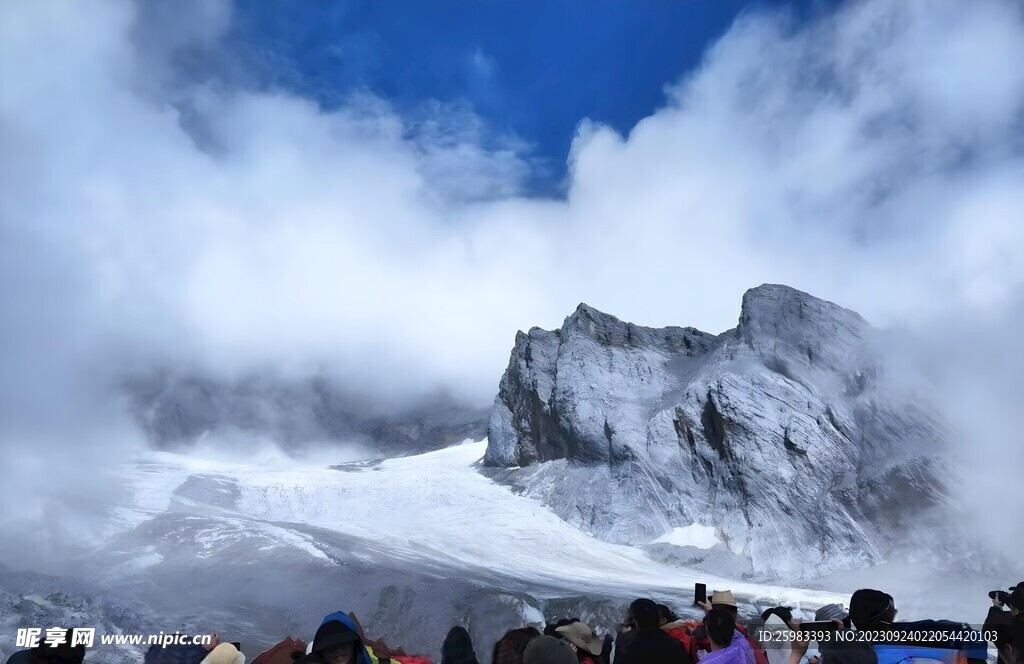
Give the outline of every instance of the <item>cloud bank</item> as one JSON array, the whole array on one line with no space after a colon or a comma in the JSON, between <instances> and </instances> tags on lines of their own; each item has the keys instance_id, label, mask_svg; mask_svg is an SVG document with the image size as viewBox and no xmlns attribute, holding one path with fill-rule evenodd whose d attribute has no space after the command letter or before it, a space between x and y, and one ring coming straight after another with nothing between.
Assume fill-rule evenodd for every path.
<instances>
[{"instance_id":1,"label":"cloud bank","mask_svg":"<svg viewBox=\"0 0 1024 664\"><path fill-rule=\"evenodd\" d=\"M288 92L208 74L203 63L231 63L219 44L233 17L226 2L153 4L106 0L95 3L11 2L0 7L0 293L3 299L0 395L4 449L17 452L30 472L30 441L75 439L78 450L109 449L124 436L106 429L120 411L112 390L122 375L155 366L193 367L224 378L265 369L296 377L318 372L381 394L416 394L441 386L480 405L491 401L517 329L557 326L580 300L637 323L693 325L714 333L734 326L743 290L764 282L782 282L853 308L877 324L927 331L962 326L961 344L935 344L957 358L940 377L950 404L979 403L991 411L982 433L964 408L953 417L1005 460L999 475L1024 467L1011 424L1024 354L1012 340L1024 276L1024 9L1013 1L854 2L810 25L797 25L784 13L747 13L709 50L702 66L667 88L665 103L624 136L581 118L562 199L529 196L530 148L515 137L494 137L472 110L456 103L430 103L415 117L402 117L369 90L330 112Z\"/></svg>"}]
</instances>

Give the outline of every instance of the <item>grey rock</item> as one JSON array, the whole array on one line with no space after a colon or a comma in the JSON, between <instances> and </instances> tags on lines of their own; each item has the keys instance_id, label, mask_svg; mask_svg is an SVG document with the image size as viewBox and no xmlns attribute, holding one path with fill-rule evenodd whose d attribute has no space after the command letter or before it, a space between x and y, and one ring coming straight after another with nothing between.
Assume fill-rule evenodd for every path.
<instances>
[{"instance_id":1,"label":"grey rock","mask_svg":"<svg viewBox=\"0 0 1024 664\"><path fill-rule=\"evenodd\" d=\"M100 642L103 635L139 633L159 633L159 620L145 618L139 607L124 602L94 587L86 588L82 584L61 578L28 573L17 573L0 566L0 624L3 628L0 638L0 658L5 659L21 648L15 643L18 628L36 628L44 630L54 627L95 629L94 646L86 651L86 661L102 664L137 664L143 662L142 648L123 645L102 646Z\"/></svg>"},{"instance_id":2,"label":"grey rock","mask_svg":"<svg viewBox=\"0 0 1024 664\"><path fill-rule=\"evenodd\" d=\"M763 285L744 294L738 327L716 336L691 328L648 328L625 322L581 304L559 330L519 332L491 412L486 462L492 476L544 501L562 517L607 540L643 545L672 528L697 523L714 527L728 551L749 560L756 578L805 578L834 569L878 563L896 552L923 547L941 557L947 544L913 526L929 521L946 500L943 458L947 435L938 416L921 400L890 385L876 344L880 334L856 313L785 286Z\"/></svg>"},{"instance_id":3,"label":"grey rock","mask_svg":"<svg viewBox=\"0 0 1024 664\"><path fill-rule=\"evenodd\" d=\"M644 549L654 560L675 566L690 568L729 578L742 579L750 579L753 574L753 568L749 558L730 552L724 545L719 544L707 549L691 546L678 546L662 542L647 544Z\"/></svg>"}]
</instances>

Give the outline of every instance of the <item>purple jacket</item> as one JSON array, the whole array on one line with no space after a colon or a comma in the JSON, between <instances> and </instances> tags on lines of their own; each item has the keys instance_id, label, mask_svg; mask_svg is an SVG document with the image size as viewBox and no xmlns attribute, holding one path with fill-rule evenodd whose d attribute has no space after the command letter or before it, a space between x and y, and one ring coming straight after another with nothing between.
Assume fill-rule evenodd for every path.
<instances>
[{"instance_id":1,"label":"purple jacket","mask_svg":"<svg viewBox=\"0 0 1024 664\"><path fill-rule=\"evenodd\" d=\"M700 659L700 664L755 664L755 657L752 649L744 636L738 630L734 632L730 645L725 648L710 652Z\"/></svg>"}]
</instances>

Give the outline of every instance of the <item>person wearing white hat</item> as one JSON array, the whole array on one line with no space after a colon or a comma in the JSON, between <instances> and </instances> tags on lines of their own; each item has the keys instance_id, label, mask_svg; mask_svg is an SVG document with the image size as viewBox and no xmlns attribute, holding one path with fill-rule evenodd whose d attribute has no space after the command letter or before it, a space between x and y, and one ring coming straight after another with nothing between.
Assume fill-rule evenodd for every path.
<instances>
[{"instance_id":1,"label":"person wearing white hat","mask_svg":"<svg viewBox=\"0 0 1024 664\"><path fill-rule=\"evenodd\" d=\"M576 654L580 664L605 664L601 656L603 645L601 638L589 627L581 622L577 621L557 628L556 632L568 641L570 646Z\"/></svg>"}]
</instances>

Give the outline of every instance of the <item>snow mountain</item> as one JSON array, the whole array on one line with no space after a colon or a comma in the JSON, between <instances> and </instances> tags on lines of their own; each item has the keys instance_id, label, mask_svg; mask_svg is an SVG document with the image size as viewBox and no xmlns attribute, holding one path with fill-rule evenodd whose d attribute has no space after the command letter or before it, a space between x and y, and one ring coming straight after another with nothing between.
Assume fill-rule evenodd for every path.
<instances>
[{"instance_id":1,"label":"snow mountain","mask_svg":"<svg viewBox=\"0 0 1024 664\"><path fill-rule=\"evenodd\" d=\"M882 347L883 335L854 312L786 286L762 285L744 293L738 327L715 336L689 327L648 328L623 321L581 303L558 330L519 332L491 412L486 460L493 477L546 504L565 519L612 543L647 543L673 529L712 528L718 543L711 548L652 543L651 552L694 564L706 558L719 569L732 569L755 578L808 578L839 568L863 567L903 555L942 558L957 546L941 511L948 500L943 471L948 434L926 400L888 380Z\"/></svg>"}]
</instances>

